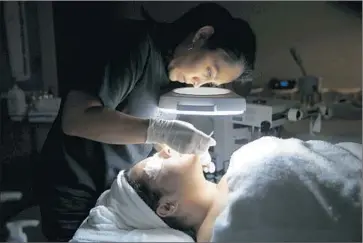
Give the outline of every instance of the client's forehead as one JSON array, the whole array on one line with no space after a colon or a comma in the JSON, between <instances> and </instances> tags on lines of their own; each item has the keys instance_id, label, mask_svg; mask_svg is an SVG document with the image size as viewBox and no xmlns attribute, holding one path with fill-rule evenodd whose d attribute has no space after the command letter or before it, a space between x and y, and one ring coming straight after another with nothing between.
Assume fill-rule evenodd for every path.
<instances>
[{"instance_id":1,"label":"client's forehead","mask_svg":"<svg viewBox=\"0 0 363 243\"><path fill-rule=\"evenodd\" d=\"M131 181L133 181L147 185L148 188L151 189L163 190L165 189L163 185L162 181L159 180L162 178L155 179L157 178L150 177L145 171L145 169L147 161L142 161L135 165L129 170L128 175Z\"/></svg>"},{"instance_id":2,"label":"client's forehead","mask_svg":"<svg viewBox=\"0 0 363 243\"><path fill-rule=\"evenodd\" d=\"M130 179L135 180L145 180L149 182L154 180L156 178L152 178L147 171L146 167L148 164L149 163L155 163L154 159L151 157L150 157L134 165L130 170L129 175Z\"/></svg>"}]
</instances>

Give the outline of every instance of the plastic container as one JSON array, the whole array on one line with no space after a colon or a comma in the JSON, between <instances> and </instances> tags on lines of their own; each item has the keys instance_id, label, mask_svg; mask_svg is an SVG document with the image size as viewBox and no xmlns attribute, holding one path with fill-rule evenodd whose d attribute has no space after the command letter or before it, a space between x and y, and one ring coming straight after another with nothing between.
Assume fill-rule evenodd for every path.
<instances>
[{"instance_id":1,"label":"plastic container","mask_svg":"<svg viewBox=\"0 0 363 243\"><path fill-rule=\"evenodd\" d=\"M16 121L21 121L25 117L27 109L26 98L24 91L18 87L19 86L15 84L12 89L9 90L7 100L8 112L11 119L11 120Z\"/></svg>"},{"instance_id":2,"label":"plastic container","mask_svg":"<svg viewBox=\"0 0 363 243\"><path fill-rule=\"evenodd\" d=\"M7 223L6 226L9 233L9 235L7 241L7 242L11 242L24 243L28 242L28 238L26 233L24 232L24 228L29 227L36 227L40 224L39 220L17 220L19 221L15 221Z\"/></svg>"}]
</instances>

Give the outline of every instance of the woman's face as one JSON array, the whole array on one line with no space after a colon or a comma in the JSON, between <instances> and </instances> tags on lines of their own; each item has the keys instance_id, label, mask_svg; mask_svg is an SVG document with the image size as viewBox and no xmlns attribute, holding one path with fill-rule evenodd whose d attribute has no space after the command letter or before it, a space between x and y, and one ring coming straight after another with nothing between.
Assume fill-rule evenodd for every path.
<instances>
[{"instance_id":1,"label":"woman's face","mask_svg":"<svg viewBox=\"0 0 363 243\"><path fill-rule=\"evenodd\" d=\"M189 84L198 87L207 84L222 85L233 81L243 73L244 69L243 62L235 62L223 49L209 50L202 48L214 33L214 28L211 26L204 26L193 35L190 36L175 49L173 58L168 67L170 80Z\"/></svg>"},{"instance_id":2,"label":"woman's face","mask_svg":"<svg viewBox=\"0 0 363 243\"><path fill-rule=\"evenodd\" d=\"M196 189L195 185L205 181L202 164L199 162L199 158L195 155L183 155L166 147L158 153L138 163L131 169L130 174L131 179L140 178L145 178L151 187L165 192L166 193L176 193L180 196L185 193L192 194Z\"/></svg>"},{"instance_id":3,"label":"woman's face","mask_svg":"<svg viewBox=\"0 0 363 243\"><path fill-rule=\"evenodd\" d=\"M228 55L222 50L213 50L195 49L197 50L192 50L181 53L172 60L169 65L169 79L172 81L176 81L192 85L196 87L199 87L206 84L222 85L223 84L230 83L241 75L244 69L242 62L234 63Z\"/></svg>"},{"instance_id":4,"label":"woman's face","mask_svg":"<svg viewBox=\"0 0 363 243\"><path fill-rule=\"evenodd\" d=\"M139 181L148 186L148 191L156 192L161 196L158 201L158 205L155 212L161 218L172 217L182 219L179 223L187 227L198 227L203 221L216 195L216 189L215 184L211 185L204 177L202 165L199 160L199 157L195 155L183 155L166 148L153 156L142 161L135 165L130 171L128 175L131 181Z\"/></svg>"}]
</instances>

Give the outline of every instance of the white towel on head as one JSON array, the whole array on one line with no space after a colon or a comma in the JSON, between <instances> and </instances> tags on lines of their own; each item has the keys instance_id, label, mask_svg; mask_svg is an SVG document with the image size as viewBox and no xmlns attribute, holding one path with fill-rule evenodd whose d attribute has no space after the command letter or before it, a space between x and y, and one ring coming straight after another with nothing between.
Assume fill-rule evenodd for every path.
<instances>
[{"instance_id":1,"label":"white towel on head","mask_svg":"<svg viewBox=\"0 0 363 243\"><path fill-rule=\"evenodd\" d=\"M192 238L186 234L180 231L172 229L161 220L136 193L126 180L123 172L120 172L109 190L105 191L99 198L95 207L90 212L88 216L81 225L70 242L149 242L194 242Z\"/></svg>"},{"instance_id":2,"label":"white towel on head","mask_svg":"<svg viewBox=\"0 0 363 243\"><path fill-rule=\"evenodd\" d=\"M150 209L148 205L142 200L128 183L126 180L123 172L118 174L117 179L113 183L110 190L110 194L105 203L109 210L114 213L117 219L117 227L124 229L144 229L165 228L169 228L156 214L155 212Z\"/></svg>"}]
</instances>

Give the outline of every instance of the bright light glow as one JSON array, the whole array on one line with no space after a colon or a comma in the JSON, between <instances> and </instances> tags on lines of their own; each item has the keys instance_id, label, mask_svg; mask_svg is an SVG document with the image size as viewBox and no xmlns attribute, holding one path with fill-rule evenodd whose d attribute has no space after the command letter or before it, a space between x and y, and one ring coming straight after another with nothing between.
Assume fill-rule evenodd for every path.
<instances>
[{"instance_id":1,"label":"bright light glow","mask_svg":"<svg viewBox=\"0 0 363 243\"><path fill-rule=\"evenodd\" d=\"M207 116L205 115L212 116L226 116L235 115L239 115L244 113L244 110L234 111L195 111L187 110L189 111L184 110L168 109L164 108L160 108L158 109L162 112L175 114L186 115L192 115Z\"/></svg>"},{"instance_id":2,"label":"bright light glow","mask_svg":"<svg viewBox=\"0 0 363 243\"><path fill-rule=\"evenodd\" d=\"M161 96L159 102L159 109L166 114L175 114L203 116L226 116L243 114L246 108L246 102L244 98L227 89L204 87L199 88L184 88L176 89L168 93Z\"/></svg>"},{"instance_id":3,"label":"bright light glow","mask_svg":"<svg viewBox=\"0 0 363 243\"><path fill-rule=\"evenodd\" d=\"M202 87L198 88L178 88L172 91L175 93L184 95L203 96L224 95L229 93L231 92L227 89L220 88L206 87Z\"/></svg>"}]
</instances>

